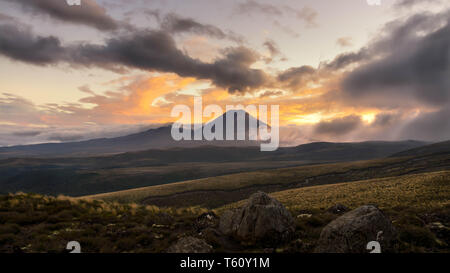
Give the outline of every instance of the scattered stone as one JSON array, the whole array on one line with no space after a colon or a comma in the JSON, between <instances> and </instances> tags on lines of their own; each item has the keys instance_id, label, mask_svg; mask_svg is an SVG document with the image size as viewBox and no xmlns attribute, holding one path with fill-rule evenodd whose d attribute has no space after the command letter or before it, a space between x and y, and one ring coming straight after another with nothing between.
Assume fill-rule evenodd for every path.
<instances>
[{"instance_id":1,"label":"scattered stone","mask_svg":"<svg viewBox=\"0 0 450 273\"><path fill-rule=\"evenodd\" d=\"M390 250L396 238L397 234L390 220L377 208L371 205L365 205L347 213L341 216L325 226L321 233L315 252L324 253L367 253L366 245L371 241L377 241L380 243L382 252Z\"/></svg>"},{"instance_id":2,"label":"scattered stone","mask_svg":"<svg viewBox=\"0 0 450 273\"><path fill-rule=\"evenodd\" d=\"M157 224L153 224L152 227L153 228L168 228L168 226L164 225Z\"/></svg>"},{"instance_id":3,"label":"scattered stone","mask_svg":"<svg viewBox=\"0 0 450 273\"><path fill-rule=\"evenodd\" d=\"M441 238L446 238L444 239L450 238L450 229L440 222L434 222L427 225L430 230L438 237Z\"/></svg>"},{"instance_id":4,"label":"scattered stone","mask_svg":"<svg viewBox=\"0 0 450 273\"><path fill-rule=\"evenodd\" d=\"M337 204L333 206L328 209L327 211L334 214L342 214L349 211L349 210L350 209L345 206L341 204Z\"/></svg>"},{"instance_id":5,"label":"scattered stone","mask_svg":"<svg viewBox=\"0 0 450 273\"><path fill-rule=\"evenodd\" d=\"M180 238L175 244L174 244L167 249L167 253L211 253L213 249L212 246L206 243L205 240L196 238L191 236L187 237Z\"/></svg>"},{"instance_id":6,"label":"scattered stone","mask_svg":"<svg viewBox=\"0 0 450 273\"><path fill-rule=\"evenodd\" d=\"M246 205L241 208L227 211L221 216L220 220L219 229L223 234L231 236L243 242L253 244L258 243L273 246L289 240L293 235L295 230L294 221L291 215L281 203L262 192L257 192L250 197Z\"/></svg>"},{"instance_id":7,"label":"scattered stone","mask_svg":"<svg viewBox=\"0 0 450 273\"><path fill-rule=\"evenodd\" d=\"M208 212L204 213L197 218L195 223L194 225L197 231L198 232L199 232L204 229L209 228L216 228L219 224L219 217L213 212Z\"/></svg>"},{"instance_id":8,"label":"scattered stone","mask_svg":"<svg viewBox=\"0 0 450 273\"><path fill-rule=\"evenodd\" d=\"M275 249L273 248L265 248L264 250L263 248L263 253L274 253L275 251Z\"/></svg>"}]
</instances>

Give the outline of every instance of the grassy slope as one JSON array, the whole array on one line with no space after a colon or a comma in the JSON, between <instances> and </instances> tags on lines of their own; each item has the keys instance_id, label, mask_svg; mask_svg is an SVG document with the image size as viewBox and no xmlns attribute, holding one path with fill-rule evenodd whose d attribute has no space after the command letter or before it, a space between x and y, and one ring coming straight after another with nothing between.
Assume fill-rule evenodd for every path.
<instances>
[{"instance_id":1,"label":"grassy slope","mask_svg":"<svg viewBox=\"0 0 450 273\"><path fill-rule=\"evenodd\" d=\"M228 202L238 201L247 197L248 193L257 190L264 190L270 192L279 191L284 189L361 180L373 178L378 178L430 171L450 169L450 155L436 157L414 158L391 158L375 160L316 165L249 172L187 181L169 184L87 196L82 198L110 200L124 202L146 202L152 204L152 198L166 197L163 203L159 202L154 204L176 206L178 199L181 205L190 202L198 202L191 204L213 207L221 206ZM220 192L222 196L215 196L211 194L204 194L209 193ZM183 199L185 194L190 194L189 199ZM241 195L236 191L242 191Z\"/></svg>"},{"instance_id":2,"label":"grassy slope","mask_svg":"<svg viewBox=\"0 0 450 273\"><path fill-rule=\"evenodd\" d=\"M441 208L450 205L450 171L435 172L398 176L335 184L315 186L288 190L272 193L271 196L279 200L292 211L308 209L309 210L323 210L339 203L351 208L355 208L365 204L375 204L382 209L413 208L422 210ZM220 209L240 206L243 201L228 205Z\"/></svg>"},{"instance_id":3,"label":"grassy slope","mask_svg":"<svg viewBox=\"0 0 450 273\"><path fill-rule=\"evenodd\" d=\"M26 194L0 196L0 252L64 252L66 243L75 239L81 243L83 252L162 252L180 236L200 236L193 226L196 217L205 210L201 208L163 209L152 206L146 206L89 200L58 198ZM342 203L352 208L369 203L377 203L394 223L399 235L398 252L449 252L449 237L441 232L436 232L429 228L430 223L438 222L446 226L448 233L450 206L450 171L434 172L330 185L315 186L273 193L291 212L295 218L296 226L295 238L292 242L278 247L277 252L312 252L323 227L338 216L327 212L326 208L336 203ZM216 252L258 252L263 250L257 246L241 246L236 242L232 244L224 244L206 235L205 240L214 246ZM236 207L242 203L234 203L226 207ZM311 215L308 217L296 217L306 213ZM215 210L220 214L225 207Z\"/></svg>"},{"instance_id":4,"label":"grassy slope","mask_svg":"<svg viewBox=\"0 0 450 273\"><path fill-rule=\"evenodd\" d=\"M151 186L115 192L85 196L83 198L131 202L137 202L146 197L153 196L166 196L187 191L210 190L231 190L245 187L253 185L274 183L275 176L278 183L287 183L296 180L303 180L309 177L340 171L344 172L353 168L358 168L377 167L389 162L399 162L399 159L394 159L365 161L348 163L339 163L289 168L282 168L282 169L258 171L227 175L200 179L191 180L163 185Z\"/></svg>"}]
</instances>

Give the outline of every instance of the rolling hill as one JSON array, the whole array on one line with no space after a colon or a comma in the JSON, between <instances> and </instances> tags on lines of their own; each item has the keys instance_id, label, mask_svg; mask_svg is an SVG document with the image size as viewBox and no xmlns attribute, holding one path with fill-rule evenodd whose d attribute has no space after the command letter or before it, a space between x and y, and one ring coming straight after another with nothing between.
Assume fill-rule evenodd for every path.
<instances>
[{"instance_id":1,"label":"rolling hill","mask_svg":"<svg viewBox=\"0 0 450 273\"><path fill-rule=\"evenodd\" d=\"M116 191L142 187L217 176L221 175L269 169L324 163L363 160L386 157L393 153L422 145L424 143L413 141L402 142L372 142L350 143L315 143L302 145L295 147L285 147L273 152L261 152L258 147L228 147L206 146L183 148L158 149L105 156L46 158L24 158L4 159L0 160L0 193L4 193L22 191L56 195L61 194L77 196Z\"/></svg>"},{"instance_id":2,"label":"rolling hill","mask_svg":"<svg viewBox=\"0 0 450 273\"><path fill-rule=\"evenodd\" d=\"M405 156L417 156L435 154L444 153L448 153L450 150L450 141L443 141L445 142L440 142L411 149L407 150L397 153L393 154L392 157Z\"/></svg>"},{"instance_id":3,"label":"rolling hill","mask_svg":"<svg viewBox=\"0 0 450 273\"><path fill-rule=\"evenodd\" d=\"M314 165L247 172L186 181L175 183L140 188L88 196L82 198L107 200L108 201L133 202L163 206L183 206L184 204L197 205L209 208L213 208L244 199L252 193L259 190L267 192L274 192L289 189L328 184L332 184L413 174L450 170L450 153L445 154L433 155L419 157L404 157L388 158L365 161L348 162Z\"/></svg>"}]
</instances>

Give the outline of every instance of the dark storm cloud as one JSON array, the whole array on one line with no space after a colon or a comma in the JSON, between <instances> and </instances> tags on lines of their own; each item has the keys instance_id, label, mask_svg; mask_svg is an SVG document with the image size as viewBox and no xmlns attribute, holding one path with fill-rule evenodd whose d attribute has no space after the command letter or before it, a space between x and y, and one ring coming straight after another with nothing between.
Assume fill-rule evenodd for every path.
<instances>
[{"instance_id":1,"label":"dark storm cloud","mask_svg":"<svg viewBox=\"0 0 450 273\"><path fill-rule=\"evenodd\" d=\"M392 50L386 57L358 68L349 75L343 82L343 90L353 97L375 96L386 96L387 99L392 92L397 93L396 95L410 96L421 101L432 104L441 104L449 101L450 75L450 27L448 23L446 25L422 38L418 39L412 43L399 48L392 45Z\"/></svg>"},{"instance_id":2,"label":"dark storm cloud","mask_svg":"<svg viewBox=\"0 0 450 273\"><path fill-rule=\"evenodd\" d=\"M120 65L147 70L153 70L176 73L181 76L188 77L195 77L199 79L210 79L218 86L228 88L230 92L241 91L245 91L262 86L266 80L266 75L262 70L252 69L249 66L258 60L258 56L252 50L242 47L230 48L224 51L224 57L212 63L205 63L187 56L180 50L176 46L175 42L172 37L165 32L161 31L140 31L130 35L108 40L105 45L84 45L76 49L75 54L73 57L77 62L89 66L94 65L108 67Z\"/></svg>"},{"instance_id":3,"label":"dark storm cloud","mask_svg":"<svg viewBox=\"0 0 450 273\"><path fill-rule=\"evenodd\" d=\"M440 141L449 140L450 132L450 124L449 120L450 114L450 106L448 105L440 110L433 112L427 113L423 113L407 124L400 135L404 138L411 138L413 135L415 139L419 139L431 141Z\"/></svg>"},{"instance_id":4,"label":"dark storm cloud","mask_svg":"<svg viewBox=\"0 0 450 273\"><path fill-rule=\"evenodd\" d=\"M384 32L380 39L359 52L338 57L327 66L336 68L346 64L359 62L364 64L360 65L345 77L342 83L343 94L352 100L371 101L377 103L393 104L414 101L434 105L441 105L449 102L450 74L450 27L449 23L450 13L446 12L439 14L423 14L413 16L404 21L395 21L387 24Z\"/></svg>"},{"instance_id":5,"label":"dark storm cloud","mask_svg":"<svg viewBox=\"0 0 450 273\"><path fill-rule=\"evenodd\" d=\"M0 53L12 59L39 65L55 64L59 62L66 62L74 65L92 67L96 66L115 71L122 71L126 68L134 68L151 71L172 72L185 77L194 77L200 79L208 79L220 87L227 88L231 92L245 92L264 85L269 78L262 70L249 68L252 64L259 60L260 56L250 49L243 47L229 48L223 51L223 57L211 63L205 63L197 59L193 59L177 48L174 39L167 33L163 31L135 31L123 36L106 40L104 45L97 45L86 43L63 47L58 39L54 37L45 37L35 36L26 29L10 25L0 25Z\"/></svg>"},{"instance_id":6,"label":"dark storm cloud","mask_svg":"<svg viewBox=\"0 0 450 273\"><path fill-rule=\"evenodd\" d=\"M82 0L82 4L79 6L69 6L65 0L5 0L8 1L13 2L21 5L24 11L27 11L47 15L55 19L66 22L87 25L102 30L113 30L118 27L118 23L111 17L107 14L105 9L97 4L94 0Z\"/></svg>"},{"instance_id":7,"label":"dark storm cloud","mask_svg":"<svg viewBox=\"0 0 450 273\"><path fill-rule=\"evenodd\" d=\"M330 136L339 136L347 134L358 128L358 127L362 125L362 121L360 117L353 115L334 119L330 121L322 121L316 125L314 130L316 134Z\"/></svg>"},{"instance_id":8,"label":"dark storm cloud","mask_svg":"<svg viewBox=\"0 0 450 273\"><path fill-rule=\"evenodd\" d=\"M11 25L0 25L0 53L14 60L22 61L38 65L42 65L59 62L64 57L65 51L58 38L51 36L46 37L38 36L33 36L29 29L23 27Z\"/></svg>"}]
</instances>

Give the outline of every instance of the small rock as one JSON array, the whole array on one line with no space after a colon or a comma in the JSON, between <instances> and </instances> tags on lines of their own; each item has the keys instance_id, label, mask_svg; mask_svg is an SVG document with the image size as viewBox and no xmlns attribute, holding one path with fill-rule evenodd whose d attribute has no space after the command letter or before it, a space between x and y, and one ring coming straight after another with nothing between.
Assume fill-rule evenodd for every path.
<instances>
[{"instance_id":1,"label":"small rock","mask_svg":"<svg viewBox=\"0 0 450 273\"><path fill-rule=\"evenodd\" d=\"M246 205L238 209L226 211L220 218L219 230L225 235L229 235L243 242L252 244L259 243L266 245L275 246L290 239L295 231L294 221L290 213L284 207L281 203L262 192L257 192L250 197Z\"/></svg>"},{"instance_id":2,"label":"small rock","mask_svg":"<svg viewBox=\"0 0 450 273\"><path fill-rule=\"evenodd\" d=\"M450 237L450 229L440 222L434 222L427 225L427 226L432 232L436 234L437 237L446 239Z\"/></svg>"},{"instance_id":3,"label":"small rock","mask_svg":"<svg viewBox=\"0 0 450 273\"><path fill-rule=\"evenodd\" d=\"M212 246L206 243L205 240L196 238L191 236L187 237L180 238L175 244L174 244L167 249L167 253L211 253L213 249Z\"/></svg>"},{"instance_id":4,"label":"small rock","mask_svg":"<svg viewBox=\"0 0 450 273\"><path fill-rule=\"evenodd\" d=\"M297 218L308 218L312 217L312 214L301 214L297 215Z\"/></svg>"},{"instance_id":5,"label":"small rock","mask_svg":"<svg viewBox=\"0 0 450 273\"><path fill-rule=\"evenodd\" d=\"M365 205L347 213L341 216L325 226L321 233L315 252L324 253L367 253L366 245L371 241L377 241L380 243L382 252L390 249L396 238L397 234L390 220L378 209L374 206L370 205Z\"/></svg>"},{"instance_id":6,"label":"small rock","mask_svg":"<svg viewBox=\"0 0 450 273\"><path fill-rule=\"evenodd\" d=\"M208 213L204 213L197 218L194 225L197 231L199 232L204 229L209 228L215 228L218 226L219 222L219 217L213 212L206 212Z\"/></svg>"},{"instance_id":7,"label":"small rock","mask_svg":"<svg viewBox=\"0 0 450 273\"><path fill-rule=\"evenodd\" d=\"M337 204L333 206L328 209L327 211L334 214L342 214L349 211L349 210L350 209L345 206L341 204Z\"/></svg>"},{"instance_id":8,"label":"small rock","mask_svg":"<svg viewBox=\"0 0 450 273\"><path fill-rule=\"evenodd\" d=\"M166 228L169 226L157 224L153 224L152 227L153 228Z\"/></svg>"}]
</instances>

